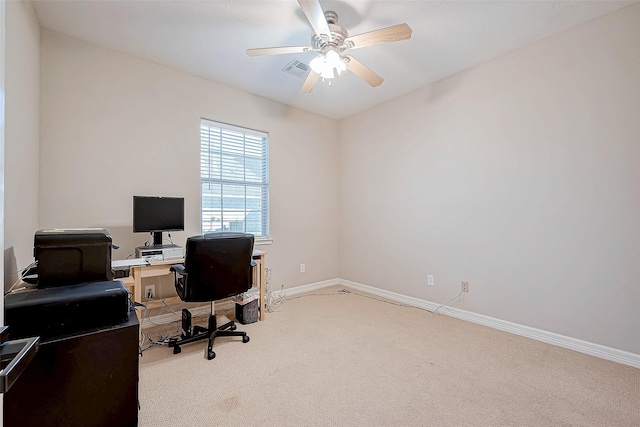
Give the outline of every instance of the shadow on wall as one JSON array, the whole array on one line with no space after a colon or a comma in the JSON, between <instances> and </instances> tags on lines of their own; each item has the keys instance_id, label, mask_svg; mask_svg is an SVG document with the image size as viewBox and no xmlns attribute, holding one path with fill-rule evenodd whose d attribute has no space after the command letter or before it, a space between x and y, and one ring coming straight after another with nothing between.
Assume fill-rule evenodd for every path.
<instances>
[{"instance_id":1,"label":"shadow on wall","mask_svg":"<svg viewBox=\"0 0 640 427\"><path fill-rule=\"evenodd\" d=\"M424 96L425 105L433 104L447 97L452 92L458 89L466 78L466 74L463 72L439 81L422 88L422 92Z\"/></svg>"},{"instance_id":2,"label":"shadow on wall","mask_svg":"<svg viewBox=\"0 0 640 427\"><path fill-rule=\"evenodd\" d=\"M11 287L15 283L19 280L19 275L17 269L17 262L14 251L14 247L10 247L4 250L4 292L6 293Z\"/></svg>"}]
</instances>

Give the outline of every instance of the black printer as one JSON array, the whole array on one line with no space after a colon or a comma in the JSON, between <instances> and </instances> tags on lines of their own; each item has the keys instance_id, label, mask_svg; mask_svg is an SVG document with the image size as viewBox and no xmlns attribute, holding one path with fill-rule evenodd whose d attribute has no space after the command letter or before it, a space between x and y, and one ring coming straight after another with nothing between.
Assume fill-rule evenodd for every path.
<instances>
[{"instance_id":1,"label":"black printer","mask_svg":"<svg viewBox=\"0 0 640 427\"><path fill-rule=\"evenodd\" d=\"M9 338L14 339L32 336L41 336L41 341L96 328L107 327L128 321L130 311L130 302L129 293L122 281L114 280L111 262L112 238L105 229L82 228L84 229L46 229L37 231L34 240L34 254L37 264L37 288L18 292L10 293L5 296L5 324L9 326Z\"/></svg>"},{"instance_id":2,"label":"black printer","mask_svg":"<svg viewBox=\"0 0 640 427\"><path fill-rule=\"evenodd\" d=\"M82 283L113 280L112 259L112 238L106 230L95 228L83 228L81 229L45 229L36 231L34 239L34 257L37 263L37 283L39 288L70 285Z\"/></svg>"}]
</instances>

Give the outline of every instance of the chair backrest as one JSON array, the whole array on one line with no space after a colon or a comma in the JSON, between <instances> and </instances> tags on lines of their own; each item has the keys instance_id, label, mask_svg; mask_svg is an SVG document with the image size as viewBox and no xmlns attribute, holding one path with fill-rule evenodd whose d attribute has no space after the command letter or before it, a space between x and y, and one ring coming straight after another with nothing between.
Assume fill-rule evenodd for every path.
<instances>
[{"instance_id":1,"label":"chair backrest","mask_svg":"<svg viewBox=\"0 0 640 427\"><path fill-rule=\"evenodd\" d=\"M252 267L252 256L254 244L254 238L253 234L235 233L210 233L205 235L189 237L186 244L185 261L186 276L181 290L176 282L176 289L182 300L194 302L213 301L240 294L251 288L253 276Z\"/></svg>"}]
</instances>

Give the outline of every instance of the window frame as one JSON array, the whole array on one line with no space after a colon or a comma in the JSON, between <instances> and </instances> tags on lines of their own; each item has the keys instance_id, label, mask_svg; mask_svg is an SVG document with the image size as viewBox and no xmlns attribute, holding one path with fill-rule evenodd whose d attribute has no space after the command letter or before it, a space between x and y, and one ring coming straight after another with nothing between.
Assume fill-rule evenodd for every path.
<instances>
[{"instance_id":1,"label":"window frame","mask_svg":"<svg viewBox=\"0 0 640 427\"><path fill-rule=\"evenodd\" d=\"M269 227L269 134L266 132L207 119L200 118L200 230L202 234L214 232L233 231L241 231L232 229L231 223L238 220L225 220L225 212L231 216L244 215L242 220L242 232L253 234L256 240L265 243L271 242ZM213 225L205 230L206 198L205 186L220 185L219 197L220 229L212 231ZM255 212L249 208L247 190L259 191L259 198L260 231L247 231L247 214ZM244 189L244 194L241 198L244 208L225 207L225 189ZM228 203L232 204L233 196L227 196ZM232 177L241 174L244 178ZM209 194L213 201L216 196ZM214 157L219 164L212 162ZM213 140L220 141L216 145ZM250 174L254 179L247 178ZM211 137L217 133L217 137ZM235 199L239 198L237 193Z\"/></svg>"}]
</instances>

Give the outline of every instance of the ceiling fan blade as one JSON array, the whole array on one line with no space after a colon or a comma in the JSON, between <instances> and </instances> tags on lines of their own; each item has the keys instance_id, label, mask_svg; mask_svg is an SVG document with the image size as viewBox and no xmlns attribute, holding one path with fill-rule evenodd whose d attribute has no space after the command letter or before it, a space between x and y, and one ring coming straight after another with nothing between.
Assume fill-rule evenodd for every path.
<instances>
[{"instance_id":1,"label":"ceiling fan blade","mask_svg":"<svg viewBox=\"0 0 640 427\"><path fill-rule=\"evenodd\" d=\"M385 80L370 69L354 58L349 55L343 56L348 59L348 69L368 84L373 87L379 86Z\"/></svg>"},{"instance_id":2,"label":"ceiling fan blade","mask_svg":"<svg viewBox=\"0 0 640 427\"><path fill-rule=\"evenodd\" d=\"M354 49L380 44L393 42L410 39L412 34L412 29L405 23L353 36L346 39L345 43L349 48Z\"/></svg>"},{"instance_id":3,"label":"ceiling fan blade","mask_svg":"<svg viewBox=\"0 0 640 427\"><path fill-rule=\"evenodd\" d=\"M261 48L247 49L246 54L250 56L277 55L282 54L297 53L301 53L310 51L315 50L309 46L291 46L289 47L279 47Z\"/></svg>"},{"instance_id":4,"label":"ceiling fan blade","mask_svg":"<svg viewBox=\"0 0 640 427\"><path fill-rule=\"evenodd\" d=\"M313 90L315 85L319 79L320 75L312 70L311 70L301 89L302 94L303 93L311 93Z\"/></svg>"},{"instance_id":5,"label":"ceiling fan blade","mask_svg":"<svg viewBox=\"0 0 640 427\"><path fill-rule=\"evenodd\" d=\"M298 2L314 31L319 36L323 34L330 38L331 34L324 13L320 5L318 0L298 0Z\"/></svg>"}]
</instances>

